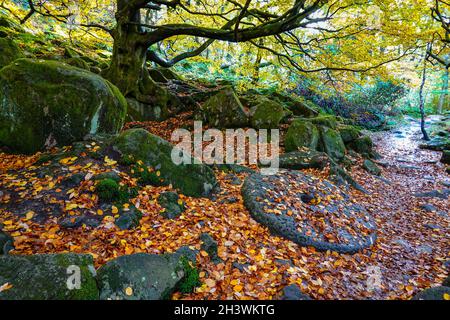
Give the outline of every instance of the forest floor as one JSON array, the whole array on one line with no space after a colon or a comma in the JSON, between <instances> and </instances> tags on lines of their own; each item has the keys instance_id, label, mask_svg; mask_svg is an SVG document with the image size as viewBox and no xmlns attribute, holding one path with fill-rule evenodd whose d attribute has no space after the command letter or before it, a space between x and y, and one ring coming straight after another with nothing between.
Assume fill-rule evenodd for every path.
<instances>
[{"instance_id":1,"label":"forest floor","mask_svg":"<svg viewBox=\"0 0 450 320\"><path fill-rule=\"evenodd\" d=\"M439 162L440 152L419 149L420 129L416 120L408 119L405 125L393 131L372 133L378 151L384 158L378 162L383 168L383 178L372 176L362 169L362 158L353 169L352 175L370 194L352 191L353 201L362 205L374 216L378 229L378 240L374 246L354 255L346 255L329 252L318 252L312 248L302 248L287 240L271 235L268 230L253 220L244 205L241 194L242 182L246 177L246 173L233 175L217 171L221 191L215 199L198 199L183 197L189 209L177 219L167 220L160 215L161 209L155 201L159 194L170 188L148 186L140 190L138 197L132 201L144 214L140 228L133 230L120 230L112 223L113 217L105 216L102 224L94 228L62 229L55 217L43 223L33 219L33 213L19 216L0 208L0 222L15 239L15 250L10 254L28 254L66 252L92 253L97 267L120 255L142 252L159 254L176 250L187 245L200 251L198 256L202 286L190 295L173 294L175 299L272 299L285 285L298 284L302 291L316 299L409 299L420 290L440 284L447 276L449 265L449 232L450 224L448 195L441 192L449 187L450 180L443 165ZM38 198L40 190L56 188L62 177L39 179L25 172L32 167L36 157L17 157L0 154L0 187L13 186L24 192L24 186L32 185L32 189L27 196ZM93 209L93 200L88 194L94 185L87 179L77 188L73 188L65 201L65 210L76 208L72 203ZM75 158L66 163L67 170L73 172L88 170L88 175L113 168L117 165L108 159L101 165L78 164ZM200 236L207 232L217 241L220 263L213 263L207 253L201 250ZM175 128L175 124L169 121L161 124L147 124L148 128L164 137ZM308 170L310 174L322 177L323 172ZM20 174L12 174L10 169L19 169ZM425 197L416 195L425 192L433 192ZM122 178L127 182L130 178L121 173Z\"/></svg>"}]
</instances>

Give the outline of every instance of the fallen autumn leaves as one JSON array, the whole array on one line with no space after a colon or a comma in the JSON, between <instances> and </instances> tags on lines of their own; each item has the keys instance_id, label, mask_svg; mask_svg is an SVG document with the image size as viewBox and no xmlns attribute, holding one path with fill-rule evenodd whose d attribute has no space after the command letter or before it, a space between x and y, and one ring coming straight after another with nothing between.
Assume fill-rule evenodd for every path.
<instances>
[{"instance_id":1,"label":"fallen autumn leaves","mask_svg":"<svg viewBox=\"0 0 450 320\"><path fill-rule=\"evenodd\" d=\"M167 220L161 214L162 209L157 201L158 195L172 188L147 186L140 189L138 196L129 202L144 212L139 227L133 230L120 230L114 223L118 216L114 206L99 209L97 196L93 193L95 186L94 176L112 170L119 172L122 183L132 187L137 185L136 179L120 169L120 165L110 158L92 159L85 153L60 160L61 171L49 169L45 175L38 175L46 165L34 163L40 156L26 157L0 155L1 170L0 195L1 201L0 222L4 225L3 229L14 237L16 249L11 254L27 254L64 252L91 253L97 267L118 256L142 252L151 253L171 253L183 246L190 246L198 251L201 286L191 295L174 294L173 299L273 299L285 285L297 284L304 292L317 299L409 299L420 290L441 283L446 276L445 263L449 255L448 220L448 200L430 199L437 211L427 213L419 207L425 200L413 197L414 190L435 189L444 178L440 165L435 163L424 164L424 159L437 159L439 154L429 151L418 151L415 144L411 149L421 169L417 172L402 172L395 166L396 160L389 148L388 137L382 136L378 142L379 150L392 164L384 170L384 176L391 184L369 175L357 165L352 173L364 187L371 192L370 196L355 192L351 195L373 215L380 233L378 242L372 247L354 255L344 255L329 251L321 253L311 248L300 247L285 239L271 235L269 231L251 218L243 203L240 184L233 183L229 173L216 171L221 190L214 199L198 199L181 196L187 207L186 211L176 220ZM96 227L85 225L75 229L63 229L58 223L63 217L73 218L87 213L100 224ZM217 264L212 262L207 252L201 250L200 236L203 232L209 234L218 242L218 256L223 261ZM382 277L381 287L373 292L367 286L370 266L380 269ZM13 211L14 207L7 207L13 196L27 202L27 206L39 210ZM64 187L64 180L77 174L84 177L72 187ZM324 178L324 173L316 170L307 170L314 176ZM247 173L234 174L243 182ZM429 224L440 225L440 229L428 228ZM94 151L99 147L93 144L88 147ZM432 180L423 179L424 174L431 176ZM169 128L160 135L168 135ZM446 216L436 213L447 212Z\"/></svg>"}]
</instances>

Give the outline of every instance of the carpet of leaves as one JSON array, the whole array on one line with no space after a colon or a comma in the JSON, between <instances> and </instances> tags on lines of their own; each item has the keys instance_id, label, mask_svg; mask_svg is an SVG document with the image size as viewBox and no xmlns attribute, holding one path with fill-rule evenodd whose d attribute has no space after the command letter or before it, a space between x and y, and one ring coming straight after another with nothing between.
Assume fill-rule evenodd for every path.
<instances>
[{"instance_id":1,"label":"carpet of leaves","mask_svg":"<svg viewBox=\"0 0 450 320\"><path fill-rule=\"evenodd\" d=\"M63 252L92 253L97 267L120 255L142 252L157 253L173 252L182 246L187 245L200 250L201 244L199 238L202 233L209 233L218 243L222 263L214 264L204 250L198 254L202 285L191 295L174 294L173 299L273 299L284 285L298 284L303 292L317 299L409 299L420 290L440 284L447 275L445 264L449 257L449 235L448 200L415 198L413 192L434 190L440 187L440 182L446 179L443 166L437 162L440 153L417 149L418 142L412 139L405 145L395 146L391 132L374 135L379 151L388 163L382 174L391 184L369 175L357 165L351 174L372 194L366 195L353 191L352 197L372 214L378 226L379 238L376 244L370 249L354 255L342 255L331 252L320 253L311 248L300 247L289 241L271 235L268 230L254 221L245 208L240 194L241 186L231 183L228 173L216 172L222 189L215 200L182 197L189 209L176 220L164 220L156 200L159 194L171 187L146 187L141 189L137 198L131 201L144 212L140 228L121 232L114 224L114 208L109 212L97 211L97 197L93 195L94 183L89 178L98 173L117 168L117 164L108 159L91 164L81 155L76 159L69 159L63 164L68 173L84 172L86 180L63 197L55 197L54 201L62 207L65 215L76 215L79 210L90 210L94 214L103 216L102 224L96 228L82 227L75 230L63 229L58 225L56 216L43 223L36 222L32 211L20 215L0 208L0 222L14 238L16 249L11 254L30 254ZM35 169L34 164L39 155L29 157L0 154L0 187L14 189L24 197L39 198L43 190L53 190L56 194L62 177L38 177L26 173ZM180 120L173 119L163 123L138 124L166 138L170 137L170 131L180 126ZM374 267L381 271L381 286L373 291L368 286ZM420 170L400 169L398 159L406 154ZM422 210L420 205L431 202L440 212L447 212L447 217ZM133 186L136 182L122 171L122 182ZM324 178L324 172L308 170L310 174ZM431 246L432 253L419 250L420 246ZM411 244L408 248L397 243L401 239ZM440 229L430 229L427 224L440 225ZM242 181L247 174L237 174Z\"/></svg>"}]
</instances>

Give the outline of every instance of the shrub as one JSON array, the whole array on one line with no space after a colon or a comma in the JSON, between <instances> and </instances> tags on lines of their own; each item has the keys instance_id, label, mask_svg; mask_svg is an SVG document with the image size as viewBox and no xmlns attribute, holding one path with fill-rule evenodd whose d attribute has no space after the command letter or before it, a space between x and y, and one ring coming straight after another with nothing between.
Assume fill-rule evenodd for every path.
<instances>
[{"instance_id":1,"label":"shrub","mask_svg":"<svg viewBox=\"0 0 450 320\"><path fill-rule=\"evenodd\" d=\"M99 182L96 187L96 193L101 201L112 201L117 200L120 196L120 188L119 184L115 181L111 179L104 179Z\"/></svg>"},{"instance_id":2,"label":"shrub","mask_svg":"<svg viewBox=\"0 0 450 320\"><path fill-rule=\"evenodd\" d=\"M129 188L126 186L120 186L119 183L112 179L102 179L97 185L95 191L101 201L118 203L119 204L127 203L131 198L135 198L138 194L137 188Z\"/></svg>"},{"instance_id":3,"label":"shrub","mask_svg":"<svg viewBox=\"0 0 450 320\"><path fill-rule=\"evenodd\" d=\"M192 266L190 262L186 257L182 257L181 260L182 267L185 275L183 279L181 281L178 286L178 289L181 293L188 294L193 292L195 288L201 285L199 273L197 268Z\"/></svg>"}]
</instances>

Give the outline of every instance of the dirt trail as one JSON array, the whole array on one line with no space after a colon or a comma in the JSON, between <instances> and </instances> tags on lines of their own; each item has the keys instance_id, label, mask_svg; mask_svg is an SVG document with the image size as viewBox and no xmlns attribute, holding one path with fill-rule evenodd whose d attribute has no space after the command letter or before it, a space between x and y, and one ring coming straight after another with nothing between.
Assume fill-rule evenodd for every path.
<instances>
[{"instance_id":1,"label":"dirt trail","mask_svg":"<svg viewBox=\"0 0 450 320\"><path fill-rule=\"evenodd\" d=\"M358 195L359 201L364 202L377 220L379 229L379 238L376 252L378 257L375 259L381 272L383 290L375 290L373 298L407 298L420 287L432 286L441 282L442 278L448 273L450 241L449 231L450 223L448 198L437 192L436 195L442 197L417 197L416 194L449 189L449 176L445 174L445 166L439 162L442 153L420 149L421 137L419 121L407 117L407 123L398 129L388 132L379 132L371 135L383 159L379 161L384 167L382 180L360 172L361 184L372 193L366 196ZM427 119L428 123L439 120L434 117Z\"/></svg>"}]
</instances>

